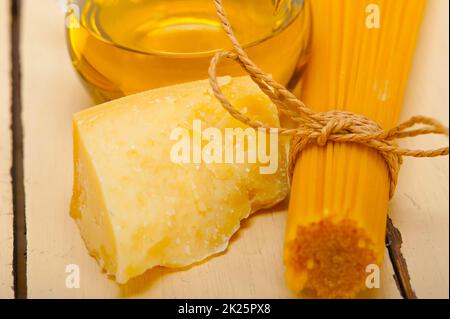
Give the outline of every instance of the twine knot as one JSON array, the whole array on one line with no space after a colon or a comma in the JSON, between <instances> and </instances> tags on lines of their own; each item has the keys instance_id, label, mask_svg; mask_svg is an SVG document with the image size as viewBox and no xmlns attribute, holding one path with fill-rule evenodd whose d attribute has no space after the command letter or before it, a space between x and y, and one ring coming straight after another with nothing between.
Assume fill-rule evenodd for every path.
<instances>
[{"instance_id":1,"label":"twine knot","mask_svg":"<svg viewBox=\"0 0 450 319\"><path fill-rule=\"evenodd\" d=\"M276 82L250 60L238 41L234 33L222 6L222 0L213 0L223 28L233 45L234 52L226 51L217 53L211 61L209 69L209 81L214 94L223 106L234 118L247 125L254 128L264 128L269 132L271 127L259 121L253 120L233 107L222 91L217 80L216 72L217 66L222 59L230 59L235 61L248 73L251 78L276 106L279 113L286 115L298 125L294 128L278 127L278 134L286 136L292 136L289 157L289 173L291 181L297 160L301 152L311 143L324 147L330 142L353 143L363 145L378 152L386 162L390 178L390 198L394 193L403 156L420 157L435 157L449 154L449 148L445 147L429 150L417 150L400 148L394 140L426 134L441 134L448 135L448 129L436 120L423 116L415 116L393 128L389 130L385 130L374 121L362 115L346 111L314 112L282 85ZM423 125L418 128L412 128L417 125Z\"/></svg>"}]
</instances>

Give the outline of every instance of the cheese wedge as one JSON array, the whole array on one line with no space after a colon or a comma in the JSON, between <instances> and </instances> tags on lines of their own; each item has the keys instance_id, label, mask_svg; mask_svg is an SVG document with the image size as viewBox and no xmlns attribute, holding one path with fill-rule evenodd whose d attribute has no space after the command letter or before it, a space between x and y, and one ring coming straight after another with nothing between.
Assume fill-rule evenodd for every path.
<instances>
[{"instance_id":1,"label":"cheese wedge","mask_svg":"<svg viewBox=\"0 0 450 319\"><path fill-rule=\"evenodd\" d=\"M117 283L123 283L155 266L182 267L197 262L226 249L230 238L238 229L242 220L258 209L272 206L285 198L288 192L286 169L286 141L280 138L277 150L278 168L273 174L261 174L262 162L249 163L248 158L244 163L198 162L181 163L173 160L173 150L176 142L172 137L174 130L182 128L194 139L199 136L194 123L201 123L202 129L217 128L223 133L230 128L245 127L226 112L212 94L207 81L197 81L153 90L112 101L77 113L74 117L74 180L71 215L76 221L88 249L107 273L115 276ZM225 77L220 80L223 91L233 104L251 117L272 126L280 126L275 106L271 102L248 77L235 78ZM248 153L250 143L235 142L223 145L225 153L230 148ZM197 151L192 147L192 159ZM207 143L202 139L202 147Z\"/></svg>"}]
</instances>

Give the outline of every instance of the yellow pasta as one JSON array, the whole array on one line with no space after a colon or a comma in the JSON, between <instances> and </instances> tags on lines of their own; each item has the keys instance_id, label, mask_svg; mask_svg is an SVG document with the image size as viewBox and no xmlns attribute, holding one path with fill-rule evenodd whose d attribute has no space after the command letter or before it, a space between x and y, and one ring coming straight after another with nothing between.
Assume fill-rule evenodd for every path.
<instances>
[{"instance_id":1,"label":"yellow pasta","mask_svg":"<svg viewBox=\"0 0 450 319\"><path fill-rule=\"evenodd\" d=\"M353 297L364 288L367 275L366 267L371 264L380 265L383 258L386 222L389 197L389 178L386 164L379 154L372 150L355 144L329 143L325 147L311 146L304 150L298 159L293 178L287 225L284 256L287 284L293 291L312 290L320 297ZM398 120L413 54L426 0L311 0L313 20L313 37L311 47L311 58L304 77L302 100L315 111L347 110L367 116L386 128L394 126Z\"/></svg>"}]
</instances>

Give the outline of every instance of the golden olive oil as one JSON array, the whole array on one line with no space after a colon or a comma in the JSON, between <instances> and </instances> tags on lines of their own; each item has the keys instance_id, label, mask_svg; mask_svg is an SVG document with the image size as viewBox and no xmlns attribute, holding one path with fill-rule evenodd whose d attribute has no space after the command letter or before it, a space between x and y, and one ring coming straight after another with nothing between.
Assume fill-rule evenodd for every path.
<instances>
[{"instance_id":1,"label":"golden olive oil","mask_svg":"<svg viewBox=\"0 0 450 319\"><path fill-rule=\"evenodd\" d=\"M72 1L79 9L79 23L67 29L68 42L73 64L97 101L104 101L153 88L207 78L207 72L210 60L214 53L222 49L230 49L230 43L222 29L216 14L212 0L86 0L88 1ZM304 63L306 58L310 29L310 15L308 1L296 0L224 0L224 7L240 42L244 45L249 56L265 71L272 74L275 80L287 85ZM221 74L239 75L244 73L234 62L228 61L223 63L219 69ZM295 75L292 82L297 82Z\"/></svg>"}]
</instances>

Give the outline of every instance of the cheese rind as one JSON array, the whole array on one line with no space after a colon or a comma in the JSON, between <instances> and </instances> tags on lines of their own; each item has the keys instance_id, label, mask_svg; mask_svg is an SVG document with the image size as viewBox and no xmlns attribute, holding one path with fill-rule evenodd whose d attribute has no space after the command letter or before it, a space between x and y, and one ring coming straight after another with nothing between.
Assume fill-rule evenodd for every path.
<instances>
[{"instance_id":1,"label":"cheese rind","mask_svg":"<svg viewBox=\"0 0 450 319\"><path fill-rule=\"evenodd\" d=\"M171 149L175 142L169 138L175 128L184 128L193 136L193 120L200 120L204 129L210 127L219 128L222 132L227 128L246 127L226 113L212 94L207 81L197 81L153 90L109 102L77 113L74 117L74 189L71 206L71 215L77 222L87 247L107 273L114 275L117 282L123 283L155 266L180 267L189 265L225 249L231 236L238 230L241 220L260 208L272 206L285 198L288 191L286 172L286 140L279 140L278 169L274 174L266 175L259 174L262 163L225 164L219 163L174 163L170 157ZM225 94L236 107L246 111L250 117L260 120L271 126L279 126L276 108L248 77L232 78L221 78L222 88ZM233 145L233 149L242 148L247 151L248 145Z\"/></svg>"}]
</instances>

